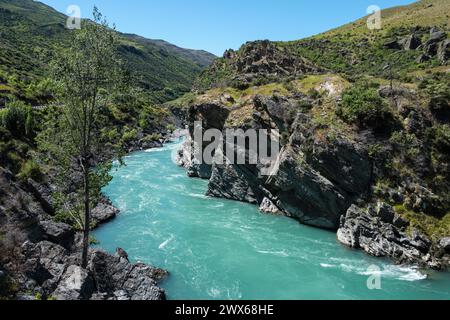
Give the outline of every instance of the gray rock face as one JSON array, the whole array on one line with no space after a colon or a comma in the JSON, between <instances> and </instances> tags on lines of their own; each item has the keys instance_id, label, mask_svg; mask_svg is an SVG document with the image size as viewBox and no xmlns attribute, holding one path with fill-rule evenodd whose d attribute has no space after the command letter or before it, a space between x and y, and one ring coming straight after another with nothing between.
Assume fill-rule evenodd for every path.
<instances>
[{"instance_id":1,"label":"gray rock face","mask_svg":"<svg viewBox=\"0 0 450 320\"><path fill-rule=\"evenodd\" d=\"M184 145L182 153L178 157L185 167L187 167L189 177L198 177L204 179L210 179L212 172L212 165L195 159L195 151L202 155L208 143L203 141L201 145L196 145L196 141L194 141L195 133L195 122L202 122L202 127L200 129L203 134L206 130L215 129L221 131L223 130L225 122L230 112L226 107L213 103L205 104L195 105L190 108L188 114L188 118L190 139L186 142L191 145Z\"/></svg>"},{"instance_id":2,"label":"gray rock face","mask_svg":"<svg viewBox=\"0 0 450 320\"><path fill-rule=\"evenodd\" d=\"M383 48L384 47L388 49L399 50L403 48L397 39L391 39L387 41L383 44Z\"/></svg>"},{"instance_id":3,"label":"gray rock face","mask_svg":"<svg viewBox=\"0 0 450 320\"><path fill-rule=\"evenodd\" d=\"M382 221L375 211L360 208L354 205L352 205L341 219L340 227L337 233L338 240L343 244L352 248L361 249L371 255L378 257L388 257L393 259L399 263L411 263L438 269L442 268L442 261L440 261L430 255L432 249L430 240L425 236L416 231L410 236L393 225Z\"/></svg>"},{"instance_id":4,"label":"gray rock face","mask_svg":"<svg viewBox=\"0 0 450 320\"><path fill-rule=\"evenodd\" d=\"M93 222L96 226L107 222L115 218L119 212L119 210L113 206L109 200L105 198L102 198L98 204L92 211L91 213L91 217Z\"/></svg>"},{"instance_id":5,"label":"gray rock face","mask_svg":"<svg viewBox=\"0 0 450 320\"><path fill-rule=\"evenodd\" d=\"M97 291L102 294L106 294L107 298L126 300L165 300L165 294L163 290L157 287L156 282L167 276L167 272L163 270L155 268L142 264L130 264L123 258L111 256L101 251L94 251L91 255L89 265L89 269L95 282ZM115 294L120 291L119 295Z\"/></svg>"},{"instance_id":6,"label":"gray rock face","mask_svg":"<svg viewBox=\"0 0 450 320\"><path fill-rule=\"evenodd\" d=\"M92 294L94 290L94 285L93 281L91 277L87 271L78 266L71 265L67 269L58 285L57 289L53 292L52 297L58 300L85 300L89 298Z\"/></svg>"},{"instance_id":7,"label":"gray rock face","mask_svg":"<svg viewBox=\"0 0 450 320\"><path fill-rule=\"evenodd\" d=\"M260 206L259 210L263 213L275 215L279 215L282 214L281 210L269 199L268 198L264 198L260 205Z\"/></svg>"},{"instance_id":8,"label":"gray rock face","mask_svg":"<svg viewBox=\"0 0 450 320\"><path fill-rule=\"evenodd\" d=\"M446 237L448 238L444 238L440 240L439 245L447 254L450 254L450 237Z\"/></svg>"},{"instance_id":9,"label":"gray rock face","mask_svg":"<svg viewBox=\"0 0 450 320\"><path fill-rule=\"evenodd\" d=\"M377 212L376 210L377 215L381 220L382 222L392 224L394 220L395 214L395 213L392 207L382 202L379 202L377 206Z\"/></svg>"},{"instance_id":10,"label":"gray rock face","mask_svg":"<svg viewBox=\"0 0 450 320\"><path fill-rule=\"evenodd\" d=\"M405 38L402 42L405 50L414 50L418 48L422 44L420 39L417 35L413 34Z\"/></svg>"},{"instance_id":11,"label":"gray rock face","mask_svg":"<svg viewBox=\"0 0 450 320\"><path fill-rule=\"evenodd\" d=\"M443 41L439 44L437 51L437 56L439 60L442 64L446 63L450 58L450 40L448 39Z\"/></svg>"},{"instance_id":12,"label":"gray rock face","mask_svg":"<svg viewBox=\"0 0 450 320\"><path fill-rule=\"evenodd\" d=\"M246 164L234 164L229 161L230 155L217 154L211 170L207 195L251 203L260 206L270 200L275 207L262 205L263 211L276 212L295 218L306 224L323 228L337 230L340 216L345 213L353 200L368 190L372 171L370 160L363 149L339 136L330 142L317 141L311 138L315 131L308 116L297 119L298 103L287 98L275 96L271 97L256 96L253 101L255 110L250 122L246 122L245 130L250 128L270 130L276 128L280 132L293 131L290 139L280 143L286 143L278 158L278 166L269 177L262 174L263 164L254 165ZM205 105L198 110L198 106L191 109L190 120L203 119L211 106ZM192 164L188 165L188 176L199 176L199 168ZM228 113L224 112L220 123L216 123L211 127L224 129L224 124ZM239 152L244 153L247 160L251 151L234 148L234 156ZM184 147L179 156L181 165L187 162L184 158ZM214 107L212 112L217 113L218 107Z\"/></svg>"},{"instance_id":13,"label":"gray rock face","mask_svg":"<svg viewBox=\"0 0 450 320\"><path fill-rule=\"evenodd\" d=\"M346 210L350 204L345 192L306 164L301 165L304 160L295 149L290 148L286 148L280 156L280 165L277 171L267 180L267 188L280 199L281 209L286 212L291 216L306 224L327 229L337 229L340 217Z\"/></svg>"},{"instance_id":14,"label":"gray rock face","mask_svg":"<svg viewBox=\"0 0 450 320\"><path fill-rule=\"evenodd\" d=\"M54 243L60 244L66 248L70 248L73 243L75 234L71 227L67 224L54 222L50 220L42 221L41 220L40 225L43 230L43 237L44 239Z\"/></svg>"}]
</instances>

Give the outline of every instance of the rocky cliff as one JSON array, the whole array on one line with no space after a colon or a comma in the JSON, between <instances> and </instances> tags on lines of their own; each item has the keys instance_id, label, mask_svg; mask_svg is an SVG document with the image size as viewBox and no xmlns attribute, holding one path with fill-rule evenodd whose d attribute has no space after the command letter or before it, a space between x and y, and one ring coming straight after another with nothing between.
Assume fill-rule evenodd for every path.
<instances>
[{"instance_id":1,"label":"rocky cliff","mask_svg":"<svg viewBox=\"0 0 450 320\"><path fill-rule=\"evenodd\" d=\"M397 71L378 76L362 75L339 75L325 66L316 65L282 45L265 41L245 44L238 52L229 51L199 78L195 93L185 105L187 123L190 128L190 135L179 155L180 164L186 167L189 175L210 180L207 195L252 203L260 207L262 212L286 215L308 225L338 231L338 240L345 245L363 250L372 255L390 257L401 263L407 262L442 270L449 266L448 248L450 204L448 180L449 148L448 106L450 84L446 41L448 34L434 27L395 40L395 48L387 49L407 55L409 50L417 50L413 56L401 58L413 61L422 50L429 53L435 64L416 66L417 70L426 68L426 72L411 70L407 79L393 79ZM244 150L235 148L231 154L216 153L213 165L192 162L193 132L194 121L203 121L202 131L218 128L226 138L227 129L262 129L280 134L281 144L276 166L269 176L264 174L266 168L264 164L235 164L231 160L242 151L248 161L252 153L248 145ZM200 148L203 152L208 143L203 143Z\"/></svg>"},{"instance_id":2,"label":"rocky cliff","mask_svg":"<svg viewBox=\"0 0 450 320\"><path fill-rule=\"evenodd\" d=\"M167 275L166 271L141 264L131 264L123 250L118 250L117 254L113 256L99 250L91 250L88 269L79 268L81 257L81 237L67 224L54 221L51 201L46 201L50 192L47 185L29 181L18 181L7 169L0 168L0 297L29 300L42 299L73 300L158 300L165 299L165 292L157 287L157 283ZM102 200L92 213L96 224L110 220L117 212L107 200Z\"/></svg>"}]
</instances>

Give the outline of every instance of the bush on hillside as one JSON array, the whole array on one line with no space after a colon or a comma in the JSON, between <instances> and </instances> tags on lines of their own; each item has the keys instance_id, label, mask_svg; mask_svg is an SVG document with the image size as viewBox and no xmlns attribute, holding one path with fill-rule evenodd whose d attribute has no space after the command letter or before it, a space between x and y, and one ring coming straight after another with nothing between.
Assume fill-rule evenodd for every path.
<instances>
[{"instance_id":1,"label":"bush on hillside","mask_svg":"<svg viewBox=\"0 0 450 320\"><path fill-rule=\"evenodd\" d=\"M23 164L18 175L19 179L26 180L31 179L37 182L41 182L43 179L43 174L41 168L38 163L32 160L29 160Z\"/></svg>"},{"instance_id":2,"label":"bush on hillside","mask_svg":"<svg viewBox=\"0 0 450 320\"><path fill-rule=\"evenodd\" d=\"M394 121L394 116L390 110L386 102L381 98L376 89L368 86L360 86L358 85L346 90L343 94L341 105L337 109L337 115L349 124L357 124L360 128L389 129Z\"/></svg>"},{"instance_id":3,"label":"bush on hillside","mask_svg":"<svg viewBox=\"0 0 450 320\"><path fill-rule=\"evenodd\" d=\"M2 110L0 117L1 125L9 131L14 137L18 138L27 137L31 137L34 133L34 122L33 111L31 106L27 105L20 101L13 101L7 104L6 109Z\"/></svg>"}]
</instances>

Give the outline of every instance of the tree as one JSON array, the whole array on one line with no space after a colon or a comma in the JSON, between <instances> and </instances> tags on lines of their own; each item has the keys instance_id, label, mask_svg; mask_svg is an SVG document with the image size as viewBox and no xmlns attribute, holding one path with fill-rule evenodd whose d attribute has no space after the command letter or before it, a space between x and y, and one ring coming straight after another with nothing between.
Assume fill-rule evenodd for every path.
<instances>
[{"instance_id":1,"label":"tree","mask_svg":"<svg viewBox=\"0 0 450 320\"><path fill-rule=\"evenodd\" d=\"M94 21L83 21L81 29L74 31L74 37L70 47L60 50L56 55L53 65L53 80L57 83L56 97L60 106L56 109L62 111L58 121L59 132L58 137L59 141L57 147L59 156L71 166L76 167L82 173L83 179L80 203L82 203L83 212L80 221L83 231L82 267L87 268L90 229L91 221L91 206L93 186L93 171L102 148L100 138L100 131L106 124L102 122L102 109L106 108L123 79L121 64L117 56L117 46L118 40L114 28L110 28L107 22L97 8L94 8L93 15Z\"/></svg>"}]
</instances>

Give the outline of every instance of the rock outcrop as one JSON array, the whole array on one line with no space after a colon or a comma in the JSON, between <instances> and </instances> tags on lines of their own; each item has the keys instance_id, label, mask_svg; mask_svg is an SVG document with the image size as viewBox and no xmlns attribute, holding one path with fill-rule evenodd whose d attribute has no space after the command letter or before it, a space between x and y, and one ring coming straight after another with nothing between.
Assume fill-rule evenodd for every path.
<instances>
[{"instance_id":1,"label":"rock outcrop","mask_svg":"<svg viewBox=\"0 0 450 320\"><path fill-rule=\"evenodd\" d=\"M433 26L428 32L424 32L424 30L417 31L400 39L396 38L390 39L383 44L383 47L392 50L401 50L412 51L414 50L422 52L417 58L415 62L422 63L436 57L441 64L446 64L450 57L450 50L449 45L450 41L448 38L447 33ZM423 44L421 38L425 38L426 40Z\"/></svg>"},{"instance_id":2,"label":"rock outcrop","mask_svg":"<svg viewBox=\"0 0 450 320\"><path fill-rule=\"evenodd\" d=\"M436 269L441 269L448 261L449 256L442 259L437 259L430 239L416 230L415 229L411 235L406 232L407 223L395 224L392 222L399 219L392 208L386 204L380 203L376 209L371 206L367 209L363 209L354 205L349 208L345 216L342 216L339 229L337 233L338 240L343 244L352 248L361 249L371 255L378 257L387 257L392 258L399 263L413 263L422 266L427 266Z\"/></svg>"},{"instance_id":3,"label":"rock outcrop","mask_svg":"<svg viewBox=\"0 0 450 320\"><path fill-rule=\"evenodd\" d=\"M164 291L157 287L157 282L167 275L166 271L141 264L130 264L122 251L116 257L97 250L90 251L90 263L87 269L79 268L81 252L75 232L67 224L55 222L45 209L40 198L35 196L23 182L18 181L7 171L0 167L0 296L4 295L10 298L26 300L42 299L75 300L99 299L154 300L165 299ZM94 213L98 223L112 218L111 212L117 212L105 199Z\"/></svg>"},{"instance_id":4,"label":"rock outcrop","mask_svg":"<svg viewBox=\"0 0 450 320\"><path fill-rule=\"evenodd\" d=\"M233 149L232 154L217 154L212 166L203 165L205 173L201 174L202 165L188 164L188 175L209 179L209 183L207 195L252 203L262 207L263 211L282 213L309 225L330 229L337 230L340 216L344 214L352 202L368 190L371 176L371 164L364 150L345 138L337 136L333 142L323 142L314 139L315 126L307 115L296 116L297 104L295 100L276 96L269 98L257 95L253 100L251 116L245 120L244 129L276 129L280 132L290 134L290 140L284 141L284 145L278 156L277 163L270 175L264 174L265 164L237 164L229 159L237 159L238 153L244 154L244 158L248 160L253 150ZM190 107L191 135L193 131L193 121L205 118L203 130L213 128L223 131L226 140L227 129L232 129L233 121L229 121L239 110L229 110L218 106L204 105ZM182 158L186 151L180 151L180 164L190 163ZM211 123L207 117L208 111L216 123ZM206 144L199 150L203 151ZM225 144L222 150L227 150ZM268 206L268 201L273 204Z\"/></svg>"}]
</instances>

